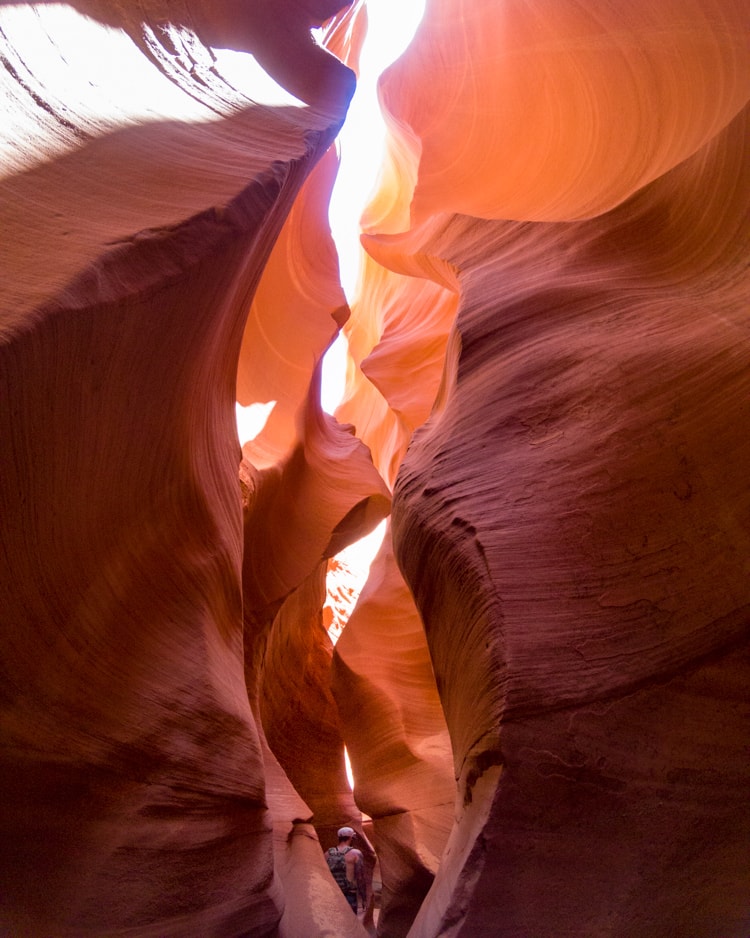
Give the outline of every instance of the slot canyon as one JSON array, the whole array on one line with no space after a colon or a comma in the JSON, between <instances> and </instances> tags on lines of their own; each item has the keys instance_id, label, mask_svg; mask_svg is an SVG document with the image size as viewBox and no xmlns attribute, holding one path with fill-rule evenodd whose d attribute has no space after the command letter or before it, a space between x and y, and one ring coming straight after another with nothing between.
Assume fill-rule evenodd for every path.
<instances>
[{"instance_id":1,"label":"slot canyon","mask_svg":"<svg viewBox=\"0 0 750 938\"><path fill-rule=\"evenodd\" d=\"M328 212L341 156L336 142L355 91L369 26L366 0L77 0L32 3L0 0L0 547L0 935L15 938L749 938L750 912L750 13L746 0L429 0L409 46L380 75L377 92L387 131L378 178L360 216L357 289L346 294ZM354 916L323 858L343 823L357 828L370 880L368 909ZM341 552L381 527L385 534L355 603L330 586ZM332 415L320 405L325 352L344 337L347 351L344 393ZM249 440L237 435L236 405L264 416Z\"/></svg>"}]
</instances>

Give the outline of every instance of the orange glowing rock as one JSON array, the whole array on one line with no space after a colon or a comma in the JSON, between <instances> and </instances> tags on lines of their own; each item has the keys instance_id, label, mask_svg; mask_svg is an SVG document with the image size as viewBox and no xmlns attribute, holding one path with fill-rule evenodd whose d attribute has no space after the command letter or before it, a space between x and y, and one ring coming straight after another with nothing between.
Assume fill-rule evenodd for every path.
<instances>
[{"instance_id":1,"label":"orange glowing rock","mask_svg":"<svg viewBox=\"0 0 750 938\"><path fill-rule=\"evenodd\" d=\"M748 782L748 640L747 546L750 454L744 409L750 390L750 347L746 332L748 284L742 247L750 237L747 109L704 148L613 210L590 221L536 225L456 216L402 237L403 251L441 258L455 270L461 295L442 402L411 442L395 484L392 523L396 556L422 616L453 749L459 783L458 816L436 878L408 936L430 938L450 926L456 935L603 934L614 919L642 938L655 933L744 934L747 911L740 896L750 834L742 805ZM395 256L398 238L382 239Z\"/></svg>"},{"instance_id":2,"label":"orange glowing rock","mask_svg":"<svg viewBox=\"0 0 750 938\"><path fill-rule=\"evenodd\" d=\"M409 591L395 563L388 532L355 609L335 649L333 687L342 717L351 760L355 770L355 792L358 804L370 817L382 875L382 910L379 924L385 934L405 934L436 874L453 820L455 788L451 744L434 679L422 623Z\"/></svg>"},{"instance_id":3,"label":"orange glowing rock","mask_svg":"<svg viewBox=\"0 0 750 938\"><path fill-rule=\"evenodd\" d=\"M416 221L445 210L483 217L543 221L583 219L606 211L707 144L746 103L749 85L747 5L741 0L669 0L656 6L640 0L626 5L562 2L550 7L517 0L499 5L491 0L428 0L423 21L407 54L389 69L382 81L382 100L393 117L407 126L419 145L419 172L411 208Z\"/></svg>"},{"instance_id":4,"label":"orange glowing rock","mask_svg":"<svg viewBox=\"0 0 750 938\"><path fill-rule=\"evenodd\" d=\"M155 43L155 25L143 3L144 29L117 20L118 9L86 5L87 20L66 6L2 7L5 119L2 126L0 340L2 454L0 460L3 553L1 655L3 694L0 771L3 782L0 931L22 935L152 935L275 934L286 901L274 869L272 837L275 807L268 803L264 740L248 698L243 656L242 512L234 415L236 370L247 309L267 256L299 189L336 134L351 90L350 72L328 55L325 67L342 80L311 107L258 105L214 71L205 83L196 78L209 51L193 43L195 74L186 66L187 25L174 21L147 59L120 25ZM343 519L330 512L324 547ZM78 29L77 56L67 47Z\"/></svg>"},{"instance_id":5,"label":"orange glowing rock","mask_svg":"<svg viewBox=\"0 0 750 938\"><path fill-rule=\"evenodd\" d=\"M326 216L338 160L331 145L346 114L366 28L366 6L325 0L76 0L70 4L1 4L0 241L0 736L0 932L27 938L196 938L362 938L376 927L353 916L322 860L339 822L367 833L366 855L382 881L377 933L386 938L632 937L748 938L750 499L748 298L750 58L745 0L671 0L629 3L431 0L411 48L382 76L379 92L389 132L379 183L362 218L363 275L349 309ZM391 514L385 541L335 650L327 633L325 573L332 558ZM345 398L333 419L319 407L320 359L341 329L350 348ZM240 448L234 402L268 410L267 424ZM346 785L342 746L351 752L355 792Z\"/></svg>"},{"instance_id":6,"label":"orange glowing rock","mask_svg":"<svg viewBox=\"0 0 750 938\"><path fill-rule=\"evenodd\" d=\"M244 406L268 402L271 406L269 417L261 432L244 446L245 457L259 469L273 465L285 457L296 440L296 412L304 404L314 372L324 353L350 314L339 280L338 262L326 218L328 200L338 166L335 150L329 149L311 174L294 205L265 266L252 302L243 336L237 376L237 401Z\"/></svg>"}]
</instances>

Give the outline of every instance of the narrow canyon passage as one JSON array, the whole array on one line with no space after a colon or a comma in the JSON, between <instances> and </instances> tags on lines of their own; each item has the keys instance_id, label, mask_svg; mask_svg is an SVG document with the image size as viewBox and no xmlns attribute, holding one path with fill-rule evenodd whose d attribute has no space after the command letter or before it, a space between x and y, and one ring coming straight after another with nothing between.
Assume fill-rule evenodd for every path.
<instances>
[{"instance_id":1,"label":"narrow canyon passage","mask_svg":"<svg viewBox=\"0 0 750 938\"><path fill-rule=\"evenodd\" d=\"M574 0L429 0L422 6L315 0L83 0L31 3L0 1L0 541L4 563L0 584L0 932L13 938L748 938L750 760L750 334L748 330L750 23L742 0L635 0L624 8ZM323 860L342 823L359 830L378 905L355 917ZM386 134L355 157L370 173L364 208L335 186L367 128L354 97L356 85L378 99ZM409 27L375 86L366 36L388 31L389 17ZM328 349L346 352L338 401L320 405ZM343 552L367 536L379 541L354 587Z\"/></svg>"}]
</instances>

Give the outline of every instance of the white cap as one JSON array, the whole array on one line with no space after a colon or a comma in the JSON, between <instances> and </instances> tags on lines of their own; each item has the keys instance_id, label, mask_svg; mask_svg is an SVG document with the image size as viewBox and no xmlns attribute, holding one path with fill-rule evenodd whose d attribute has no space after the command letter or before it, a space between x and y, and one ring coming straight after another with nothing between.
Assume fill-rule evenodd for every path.
<instances>
[{"instance_id":1,"label":"white cap","mask_svg":"<svg viewBox=\"0 0 750 938\"><path fill-rule=\"evenodd\" d=\"M345 826L338 830L338 836L340 839L344 838L348 838L355 835L356 832L350 827Z\"/></svg>"}]
</instances>

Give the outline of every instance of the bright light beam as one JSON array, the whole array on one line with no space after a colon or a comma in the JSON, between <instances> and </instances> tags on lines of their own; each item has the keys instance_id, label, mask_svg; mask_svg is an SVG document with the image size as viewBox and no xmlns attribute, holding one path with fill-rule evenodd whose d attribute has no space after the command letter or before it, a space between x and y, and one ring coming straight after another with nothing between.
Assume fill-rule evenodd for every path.
<instances>
[{"instance_id":1,"label":"bright light beam","mask_svg":"<svg viewBox=\"0 0 750 938\"><path fill-rule=\"evenodd\" d=\"M354 780L350 758L346 747L344 747L345 770L350 789L354 790Z\"/></svg>"},{"instance_id":2,"label":"bright light beam","mask_svg":"<svg viewBox=\"0 0 750 938\"><path fill-rule=\"evenodd\" d=\"M350 304L355 294L362 248L359 241L361 216L374 187L383 158L386 129L377 99L377 81L380 75L408 46L423 16L425 0L377 0L367 4L368 29L362 52L357 87L339 138L340 165L330 204L329 217L334 241L338 251L342 285Z\"/></svg>"},{"instance_id":3,"label":"bright light beam","mask_svg":"<svg viewBox=\"0 0 750 938\"><path fill-rule=\"evenodd\" d=\"M359 241L361 216L375 186L384 154L386 129L377 98L377 81L382 72L400 56L409 44L423 16L425 0L378 0L367 5L368 29L361 56L357 87L337 142L340 154L340 164L329 207L329 223L338 254L341 282L350 305L355 297L361 262L362 249ZM346 377L347 343L341 332L323 359L321 403L326 413L333 414L343 396Z\"/></svg>"}]
</instances>

